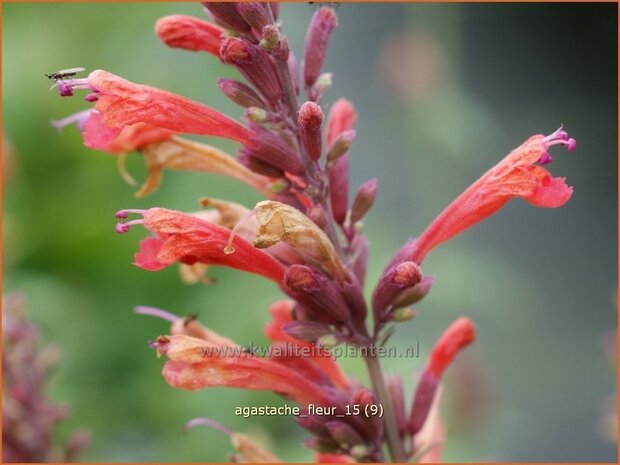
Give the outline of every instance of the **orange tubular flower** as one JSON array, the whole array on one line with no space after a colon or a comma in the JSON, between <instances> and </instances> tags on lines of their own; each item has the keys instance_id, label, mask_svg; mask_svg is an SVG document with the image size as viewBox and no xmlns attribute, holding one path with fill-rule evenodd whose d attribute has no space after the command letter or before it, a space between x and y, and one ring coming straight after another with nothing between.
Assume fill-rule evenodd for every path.
<instances>
[{"instance_id":1,"label":"orange tubular flower","mask_svg":"<svg viewBox=\"0 0 620 465\"><path fill-rule=\"evenodd\" d=\"M538 207L556 208L562 206L570 199L573 189L565 183L565 178L553 177L546 169L533 164L537 162L542 166L553 161L547 150L554 145L564 145L571 152L576 146L576 141L560 128L549 136L537 135L531 137L483 175L454 201L429 225L416 242L412 256L414 261L420 264L432 249L501 209L509 200L519 197Z\"/></svg>"},{"instance_id":2,"label":"orange tubular flower","mask_svg":"<svg viewBox=\"0 0 620 465\"><path fill-rule=\"evenodd\" d=\"M292 369L270 360L243 353L238 349L210 344L203 340L184 335L175 335L171 336L162 336L153 344L159 354L165 354L170 359L164 366L162 373L167 383L173 387L190 390L194 390L209 387L223 386L237 388L274 391L293 399L303 405L314 403L322 405L329 405L330 399L323 389Z\"/></svg>"},{"instance_id":3,"label":"orange tubular flower","mask_svg":"<svg viewBox=\"0 0 620 465\"><path fill-rule=\"evenodd\" d=\"M66 80L57 83L61 96L71 96L76 89L87 89L92 92L85 97L89 101L96 102L94 110L80 113L53 124L58 127L74 122L84 130L83 134L84 142L87 147L96 149L108 146L126 126L138 123L143 123L177 132L223 137L237 141L245 145L254 145L250 140L250 130L227 116L205 105L163 90L131 82L106 71L95 70L85 79L76 79Z\"/></svg>"},{"instance_id":4,"label":"orange tubular flower","mask_svg":"<svg viewBox=\"0 0 620 465\"><path fill-rule=\"evenodd\" d=\"M232 244L235 250L235 254L228 254L224 252L231 233L229 229L184 213L161 208L152 208L148 210L122 210L117 213L117 218L127 218L128 213L140 214L144 218L116 224L117 233L126 233L131 226L141 224L150 231L156 234L156 237L150 237L142 241L140 250L135 256L135 265L147 270L157 271L177 262L188 264L201 263L227 266L263 276L274 281L278 284L282 283L285 267L268 253L254 247L239 236L235 237Z\"/></svg>"},{"instance_id":5,"label":"orange tubular flower","mask_svg":"<svg viewBox=\"0 0 620 465\"><path fill-rule=\"evenodd\" d=\"M158 37L167 45L174 48L179 48L191 51L204 51L219 57L219 52L223 29L216 25L188 15L171 15L160 18L156 23L155 30Z\"/></svg>"}]
</instances>

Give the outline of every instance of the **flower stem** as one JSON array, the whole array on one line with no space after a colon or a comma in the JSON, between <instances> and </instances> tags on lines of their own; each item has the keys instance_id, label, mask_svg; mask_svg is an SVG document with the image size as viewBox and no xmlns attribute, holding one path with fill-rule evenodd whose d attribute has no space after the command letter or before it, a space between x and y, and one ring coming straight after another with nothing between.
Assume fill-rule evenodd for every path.
<instances>
[{"instance_id":1,"label":"flower stem","mask_svg":"<svg viewBox=\"0 0 620 465\"><path fill-rule=\"evenodd\" d=\"M407 460L406 455L400 437L397 423L391 400L388 395L379 359L376 356L376 354L370 354L365 360L369 373L373 388L379 399L379 401L382 405L384 413L383 417L385 426L387 443L391 458L393 462L403 463Z\"/></svg>"}]
</instances>

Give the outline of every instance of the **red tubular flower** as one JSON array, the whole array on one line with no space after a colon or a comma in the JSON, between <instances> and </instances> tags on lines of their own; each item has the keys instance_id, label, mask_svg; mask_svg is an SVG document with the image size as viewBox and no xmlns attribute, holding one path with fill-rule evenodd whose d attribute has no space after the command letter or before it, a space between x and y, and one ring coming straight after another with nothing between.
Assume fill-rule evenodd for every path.
<instances>
[{"instance_id":1,"label":"red tubular flower","mask_svg":"<svg viewBox=\"0 0 620 465\"><path fill-rule=\"evenodd\" d=\"M219 52L220 44L224 30L218 26L208 22L191 16L183 15L171 15L160 18L156 23L155 30L158 37L167 45L174 48L179 48L191 51L204 51L219 57Z\"/></svg>"},{"instance_id":2,"label":"red tubular flower","mask_svg":"<svg viewBox=\"0 0 620 465\"><path fill-rule=\"evenodd\" d=\"M348 154L346 153L339 157L329 169L330 197L334 218L340 225L345 221L348 205L349 171L349 165ZM339 99L333 105L328 116L326 137L328 148L334 143L343 132L354 129L357 118L357 114L352 103L345 99Z\"/></svg>"},{"instance_id":3,"label":"red tubular flower","mask_svg":"<svg viewBox=\"0 0 620 465\"><path fill-rule=\"evenodd\" d=\"M166 354L170 360L163 367L162 373L167 383L174 388L193 390L209 387L221 386L254 390L268 390L284 395L304 405L312 403L329 406L331 400L328 395L322 388L290 368L269 359L265 359L240 352L238 348L234 348L210 344L203 340L184 335L162 336L153 344L159 354Z\"/></svg>"},{"instance_id":4,"label":"red tubular flower","mask_svg":"<svg viewBox=\"0 0 620 465\"><path fill-rule=\"evenodd\" d=\"M253 145L249 138L251 133L249 129L210 107L166 91L148 86L133 83L108 72L98 70L93 72L85 79L66 80L58 84L61 96L71 96L74 89L89 89L93 92L87 96L87 100L96 102L93 112L80 114L80 119L66 119L66 123L75 122L84 129L83 138L86 146L97 149L105 147L113 141L125 127L138 123L143 123L180 133L189 133L222 137L234 140L246 145Z\"/></svg>"},{"instance_id":5,"label":"red tubular flower","mask_svg":"<svg viewBox=\"0 0 620 465\"><path fill-rule=\"evenodd\" d=\"M201 263L227 266L263 276L281 285L284 274L284 267L268 253L254 247L239 236L235 236L232 242L234 253L226 253L231 230L188 214L161 208L152 208L148 210L123 210L117 213L117 218L126 218L128 213L139 213L144 218L117 224L116 230L120 233L128 232L130 226L141 224L158 237L149 237L141 242L140 250L135 256L135 265L147 270L157 271L177 262L188 264Z\"/></svg>"},{"instance_id":6,"label":"red tubular flower","mask_svg":"<svg viewBox=\"0 0 620 465\"><path fill-rule=\"evenodd\" d=\"M475 328L468 318L462 317L453 322L444 332L436 343L431 353L426 367L421 376L415 395L411 412L410 426L411 434L414 435L420 431L423 426L431 408L441 378L445 370L459 352L475 340Z\"/></svg>"},{"instance_id":7,"label":"red tubular flower","mask_svg":"<svg viewBox=\"0 0 620 465\"><path fill-rule=\"evenodd\" d=\"M552 208L560 207L570 199L573 189L565 183L565 178L554 177L545 169L533 163L548 164L552 159L547 150L554 145L564 145L571 152L576 146L576 141L560 128L549 136L537 135L531 137L483 175L454 201L430 224L418 239L413 250L412 259L420 264L432 249L499 210L510 200L519 196L534 206Z\"/></svg>"}]
</instances>

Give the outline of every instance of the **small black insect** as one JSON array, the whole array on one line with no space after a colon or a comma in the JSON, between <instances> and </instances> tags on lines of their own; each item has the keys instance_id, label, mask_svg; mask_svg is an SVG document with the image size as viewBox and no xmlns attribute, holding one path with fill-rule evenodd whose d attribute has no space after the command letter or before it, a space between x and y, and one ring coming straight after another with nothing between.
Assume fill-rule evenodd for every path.
<instances>
[{"instance_id":1,"label":"small black insect","mask_svg":"<svg viewBox=\"0 0 620 465\"><path fill-rule=\"evenodd\" d=\"M78 67L57 71L50 74L44 74L48 79L56 81L76 76L79 73L85 71L85 68L79 67Z\"/></svg>"}]
</instances>

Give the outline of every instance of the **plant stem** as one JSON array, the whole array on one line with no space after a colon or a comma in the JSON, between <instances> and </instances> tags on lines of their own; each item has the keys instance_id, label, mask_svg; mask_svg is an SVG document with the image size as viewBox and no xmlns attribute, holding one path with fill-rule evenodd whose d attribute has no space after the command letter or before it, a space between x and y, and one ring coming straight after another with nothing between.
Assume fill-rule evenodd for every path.
<instances>
[{"instance_id":1,"label":"plant stem","mask_svg":"<svg viewBox=\"0 0 620 465\"><path fill-rule=\"evenodd\" d=\"M380 362L374 353L365 358L365 360L373 387L383 408L384 416L383 414L387 443L392 461L401 463L407 460L406 455L400 437L397 423L392 404L387 392Z\"/></svg>"}]
</instances>

